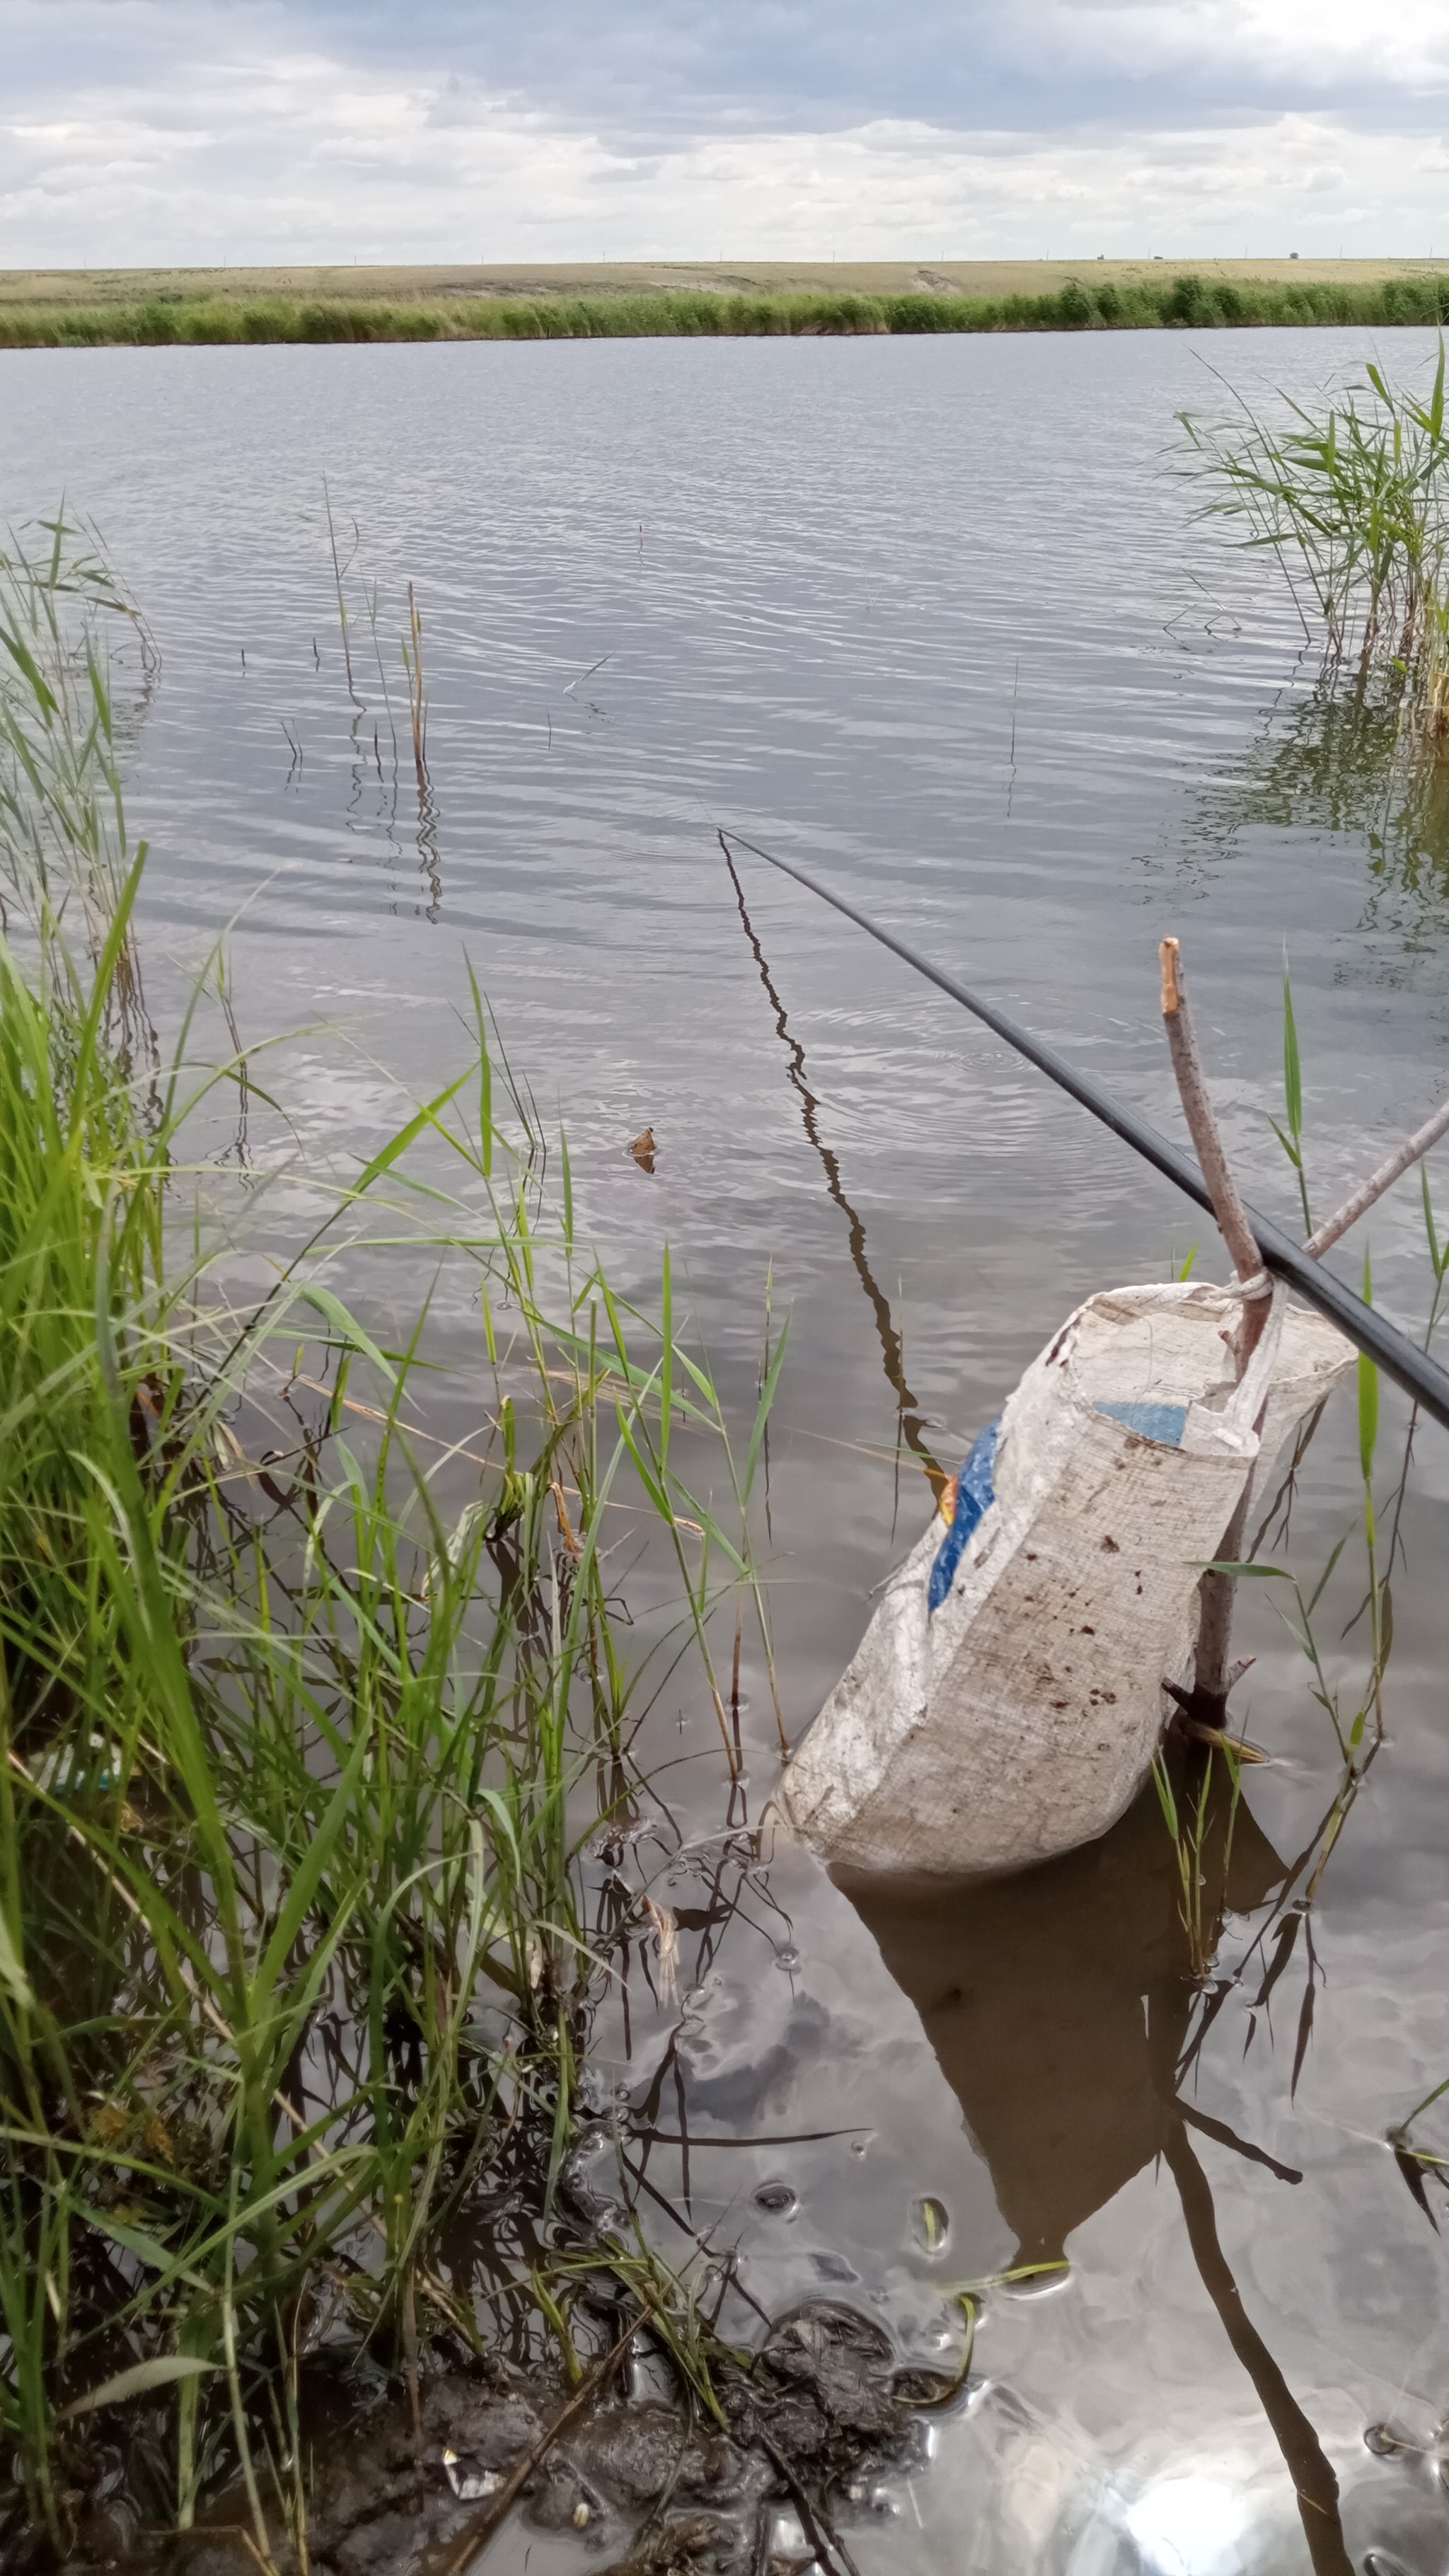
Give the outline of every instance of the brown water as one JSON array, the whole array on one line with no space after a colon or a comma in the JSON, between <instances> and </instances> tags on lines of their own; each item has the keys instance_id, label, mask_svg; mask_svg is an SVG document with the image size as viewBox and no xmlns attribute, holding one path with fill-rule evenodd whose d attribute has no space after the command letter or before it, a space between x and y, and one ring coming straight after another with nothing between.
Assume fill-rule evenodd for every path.
<instances>
[{"instance_id":1,"label":"brown water","mask_svg":"<svg viewBox=\"0 0 1449 2576\"><path fill-rule=\"evenodd\" d=\"M726 874L715 825L794 851L1173 1127L1156 1006L1156 941L1182 936L1233 1150L1253 1197L1291 1223L1297 1202L1266 1117L1280 1107L1282 953L1293 968L1319 1211L1444 1087L1449 817L1316 702L1296 623L1261 562L1228 555L1162 465L1175 409L1214 393L1190 334L1057 340L31 353L5 362L0 483L13 518L67 496L96 515L158 631L164 669L132 748L132 819L155 845L146 898L154 998L230 921L236 1003L247 1036L325 1023L291 1050L286 1091L315 1147L365 1153L402 1081L420 1091L461 1067L469 957L548 1118L567 1122L580 1207L617 1283L648 1301L665 1241L722 1387L747 1417L770 1309L792 1327L771 1442L766 1550L784 1715L797 1735L858 1641L876 1587L930 1509L914 1451L955 1464L1035 1349L1091 1288L1162 1274L1202 1230L1193 1211L933 991L757 864ZM932 2425L930 2474L894 2481L848 2528L860 2569L1218 2576L1347 2566L1430 2576L1449 2566L1449 2505L1421 2451L1377 2458L1362 2437L1385 2418L1423 2445L1449 2408L1442 2246L1385 2136L1449 2069L1442 1566L1449 1454L1422 1431L1404 1519L1385 1742L1305 1915L1292 1869L1335 1797L1338 1747L1263 1585L1241 1604L1242 1718L1272 1754L1207 1895L1222 1941L1208 1986L1191 1978L1170 1845L1146 1802L1102 1844L1015 1884L918 1901L881 1885L838 1889L799 1851L757 1855L725 1808L713 1720L681 1686L660 1698L645 1747L670 1812L623 1864L679 1912L683 2007L601 2012L599 2084L625 2086L636 2169L662 2250L737 2246L742 2289L769 2311L825 2292L879 2315L912 2359L960 2354L962 2284L1065 2252L1070 2269L984 2296L968 2402ZM1315 1574L1358 1510L1356 1430L1346 1395L1319 1431L1295 1503L1287 1560ZM1203 344L1234 381L1312 387L1367 354L1367 335L1252 333ZM1408 1191L1371 1221L1376 1295L1409 1323L1427 1302L1417 1203ZM397 648L411 578L424 618L432 791L419 810ZM1347 1690L1363 1664L1351 1548L1317 1625ZM351 572L356 705L342 668L320 481L326 473ZM746 1650L750 1813L773 1781L774 1714ZM585 2543L518 2532L494 2552L499 2569L587 2566ZM469 1311L445 1311L459 1409L474 1405ZM373 579L400 759L359 610ZM646 1123L658 1141L652 1177L622 1150ZM1403 1416L1386 1396L1386 1487Z\"/></svg>"}]
</instances>

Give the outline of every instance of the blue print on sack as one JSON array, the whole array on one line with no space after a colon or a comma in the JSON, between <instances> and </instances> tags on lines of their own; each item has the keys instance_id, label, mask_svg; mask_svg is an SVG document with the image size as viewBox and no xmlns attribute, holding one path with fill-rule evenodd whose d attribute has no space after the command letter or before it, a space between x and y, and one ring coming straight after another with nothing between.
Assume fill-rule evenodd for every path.
<instances>
[{"instance_id":1,"label":"blue print on sack","mask_svg":"<svg viewBox=\"0 0 1449 2576\"><path fill-rule=\"evenodd\" d=\"M1185 1405L1148 1401L1101 1401L1094 1407L1097 1411L1152 1442L1170 1448L1180 1448L1186 1423L1187 1409Z\"/></svg>"},{"instance_id":2,"label":"blue print on sack","mask_svg":"<svg viewBox=\"0 0 1449 2576\"><path fill-rule=\"evenodd\" d=\"M948 1598L965 1546L994 1500L992 1474L1000 1427L999 1420L987 1425L978 1437L960 1474L953 1521L934 1560L928 1584L928 1609L933 1614Z\"/></svg>"}]
</instances>

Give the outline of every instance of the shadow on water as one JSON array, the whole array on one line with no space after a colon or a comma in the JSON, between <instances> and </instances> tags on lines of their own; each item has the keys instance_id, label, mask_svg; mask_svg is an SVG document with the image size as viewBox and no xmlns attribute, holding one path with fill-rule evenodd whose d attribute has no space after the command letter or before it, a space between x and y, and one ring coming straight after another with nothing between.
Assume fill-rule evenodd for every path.
<instances>
[{"instance_id":1,"label":"shadow on water","mask_svg":"<svg viewBox=\"0 0 1449 2576\"><path fill-rule=\"evenodd\" d=\"M835 1873L917 2015L991 2177L999 2209L1017 2239L1016 2265L1060 2261L1072 2234L1159 2157L1174 2178L1195 2265L1233 2351L1252 2383L1292 2479L1314 2576L1353 2576L1340 2522L1338 2482L1315 2431L1245 2307L1219 2238L1211 2186L1191 2140L1196 2130L1296 2186L1303 2177L1182 2098L1180 2089L1202 1987L1193 1976L1176 1857L1152 1786L1103 1839L1025 1874L986 1884L948 1886ZM1226 1917L1266 1905L1291 1874L1243 1804L1223 1796L1212 1806L1202 1844L1204 1908L1218 1936Z\"/></svg>"}]
</instances>

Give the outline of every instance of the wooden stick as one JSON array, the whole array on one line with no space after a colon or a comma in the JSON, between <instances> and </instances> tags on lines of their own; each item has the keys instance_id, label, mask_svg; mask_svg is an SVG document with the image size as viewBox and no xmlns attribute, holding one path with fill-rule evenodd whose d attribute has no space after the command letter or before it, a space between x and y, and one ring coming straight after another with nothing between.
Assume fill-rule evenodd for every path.
<instances>
[{"instance_id":1,"label":"wooden stick","mask_svg":"<svg viewBox=\"0 0 1449 2576\"><path fill-rule=\"evenodd\" d=\"M1378 1167L1322 1226L1308 1240L1303 1249L1313 1258L1320 1258L1449 1128L1449 1099Z\"/></svg>"},{"instance_id":2,"label":"wooden stick","mask_svg":"<svg viewBox=\"0 0 1449 2576\"><path fill-rule=\"evenodd\" d=\"M587 2373L584 2380L508 2478L503 2487L474 2514L448 2547L448 2555L435 2554L424 2566L424 2576L463 2576L502 2526L527 2481L557 2439L599 2393L623 2359L645 2319L641 2315Z\"/></svg>"},{"instance_id":3,"label":"wooden stick","mask_svg":"<svg viewBox=\"0 0 1449 2576\"><path fill-rule=\"evenodd\" d=\"M1236 1577L1210 1570L1201 1576L1199 1622L1195 1651L1192 1714L1223 1728L1229 1688L1229 1664ZM1220 1559L1228 1563L1241 1562L1252 1486L1250 1475L1217 1552Z\"/></svg>"},{"instance_id":4,"label":"wooden stick","mask_svg":"<svg viewBox=\"0 0 1449 2576\"><path fill-rule=\"evenodd\" d=\"M1198 1055L1191 1016L1182 982L1180 944L1174 936L1161 941L1159 953L1162 975L1162 1009L1171 1057L1185 1114L1216 1219L1241 1282L1246 1285L1265 1275L1262 1255L1252 1233L1225 1156ZM1241 1355L1244 1361L1261 1330L1264 1314L1258 1314L1257 1325ZM1266 1309L1267 1281L1263 1297L1249 1302Z\"/></svg>"},{"instance_id":5,"label":"wooden stick","mask_svg":"<svg viewBox=\"0 0 1449 2576\"><path fill-rule=\"evenodd\" d=\"M1217 1220L1242 1286L1259 1290L1244 1298L1242 1323L1234 1340L1237 1371L1240 1378L1266 1324L1271 1290L1260 1252L1229 1170L1198 1055L1192 1021L1182 981L1180 943L1171 936L1160 943L1163 1019L1183 1107ZM1226 1705L1234 1586L1233 1577L1210 1572L1202 1575L1193 1697L1195 1712L1221 1725ZM1236 1561L1242 1547L1248 1501L1246 1487L1217 1552L1229 1561Z\"/></svg>"}]
</instances>

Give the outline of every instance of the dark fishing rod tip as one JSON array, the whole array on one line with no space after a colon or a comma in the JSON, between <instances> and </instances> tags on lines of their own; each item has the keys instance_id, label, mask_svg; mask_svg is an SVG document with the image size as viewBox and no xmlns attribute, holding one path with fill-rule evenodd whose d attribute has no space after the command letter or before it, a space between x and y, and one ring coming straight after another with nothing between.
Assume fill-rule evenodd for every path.
<instances>
[{"instance_id":1,"label":"dark fishing rod tip","mask_svg":"<svg viewBox=\"0 0 1449 2576\"><path fill-rule=\"evenodd\" d=\"M996 1005L926 959L806 869L721 826L717 837L728 862L732 848L754 855L815 894L967 1010L1099 1120L1209 1215L1215 1214L1210 1193L1197 1166L1132 1109ZM1419 1406L1444 1428L1449 1429L1449 1374L1405 1335L1251 1206L1244 1210L1266 1267L1336 1326Z\"/></svg>"}]
</instances>

